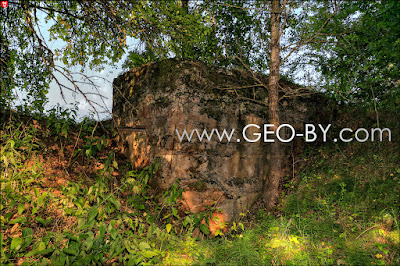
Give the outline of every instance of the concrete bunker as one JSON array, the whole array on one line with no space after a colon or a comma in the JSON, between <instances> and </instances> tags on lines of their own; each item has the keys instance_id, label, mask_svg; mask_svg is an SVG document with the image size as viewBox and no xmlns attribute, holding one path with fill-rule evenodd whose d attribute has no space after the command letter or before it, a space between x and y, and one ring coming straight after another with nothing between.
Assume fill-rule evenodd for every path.
<instances>
[{"instance_id":1,"label":"concrete bunker","mask_svg":"<svg viewBox=\"0 0 400 266\"><path fill-rule=\"evenodd\" d=\"M261 142L251 143L244 141L240 135L245 125L252 124L262 125L268 123L267 91L253 77L244 71L223 69L205 65L199 62L168 60L149 64L137 69L133 69L121 75L113 81L114 92L113 115L120 132L120 143L125 145L125 151L134 167L142 168L160 157L159 171L154 181L157 186L164 190L178 180L183 191L183 203L191 212L200 212L211 206L222 210L226 222L235 219L241 213L246 212L256 200L262 189L263 179L268 176L269 144ZM281 123L289 123L297 130L302 130L304 123L309 121L316 109L314 105L315 100L305 97L295 97L281 100ZM226 138L222 141L215 135L208 141L199 141L196 137L191 141L180 141L176 131L189 133L196 128L201 132L205 130L218 129L219 131L235 129L236 135L230 143ZM281 88L293 91L302 89L288 82L281 81ZM297 144L289 143L285 145L286 155ZM258 77L264 84L268 84L266 77ZM287 155L286 169L290 167L291 162ZM240 143L235 139L241 138Z\"/></svg>"}]
</instances>

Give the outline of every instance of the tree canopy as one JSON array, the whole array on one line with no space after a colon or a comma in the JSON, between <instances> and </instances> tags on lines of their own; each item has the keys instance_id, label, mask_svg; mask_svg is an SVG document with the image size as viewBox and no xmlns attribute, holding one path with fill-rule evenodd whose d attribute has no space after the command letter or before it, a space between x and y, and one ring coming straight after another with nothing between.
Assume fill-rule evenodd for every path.
<instances>
[{"instance_id":1,"label":"tree canopy","mask_svg":"<svg viewBox=\"0 0 400 266\"><path fill-rule=\"evenodd\" d=\"M234 66L261 73L269 73L270 6L262 1L245 1L241 0L219 1L103 1L10 1L9 6L1 11L2 70L3 74L1 104L6 106L6 101L12 101L11 92L14 87L27 91L28 102L39 104L45 101L50 82L55 79L54 73L59 72L70 80L70 84L58 84L60 90L80 91L68 68L74 66L99 70L107 64L114 64L123 60L126 54L125 67L134 67L147 62L169 57L202 61L223 66ZM298 82L326 89L339 98L345 95L348 99L370 101L376 97L393 102L393 97L399 94L399 80L400 30L398 26L400 5L397 1L316 1L282 1L281 40L282 55L281 74ZM49 30L51 38L64 41L66 46L61 49L51 49L42 35L43 26L40 22L39 13L44 14L45 20L52 24ZM137 38L143 46L132 48L127 45L127 38ZM67 67L59 66L59 60Z\"/></svg>"}]
</instances>

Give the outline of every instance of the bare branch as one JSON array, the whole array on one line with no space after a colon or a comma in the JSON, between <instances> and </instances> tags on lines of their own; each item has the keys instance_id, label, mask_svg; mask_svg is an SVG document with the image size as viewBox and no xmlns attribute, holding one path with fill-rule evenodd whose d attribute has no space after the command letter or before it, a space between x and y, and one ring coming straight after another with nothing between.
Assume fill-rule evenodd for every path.
<instances>
[{"instance_id":1,"label":"bare branch","mask_svg":"<svg viewBox=\"0 0 400 266\"><path fill-rule=\"evenodd\" d=\"M250 85L238 87L231 87L221 88L217 88L215 89L222 90L230 90L245 89L257 87L262 87L265 85L263 84L253 84L255 85Z\"/></svg>"},{"instance_id":2,"label":"bare branch","mask_svg":"<svg viewBox=\"0 0 400 266\"><path fill-rule=\"evenodd\" d=\"M77 14L55 9L52 8L39 5L36 5L34 1L29 1L29 5L25 5L27 4L26 2L18 1L19 2L10 1L9 4L18 5L25 8L32 8L40 10L44 12L44 11L49 11L62 14L73 17L77 19L82 20L85 18L81 17L75 15ZM39 4L43 2L38 2ZM46 14L50 14L46 12L45 12Z\"/></svg>"},{"instance_id":3,"label":"bare branch","mask_svg":"<svg viewBox=\"0 0 400 266\"><path fill-rule=\"evenodd\" d=\"M283 2L285 16L284 21L281 28L279 35L281 37L283 33L287 20L288 17L290 13L292 6L291 4L295 1L293 0L287 5L289 5L289 9L288 12L286 7L288 0L285 0L284 4Z\"/></svg>"}]
</instances>

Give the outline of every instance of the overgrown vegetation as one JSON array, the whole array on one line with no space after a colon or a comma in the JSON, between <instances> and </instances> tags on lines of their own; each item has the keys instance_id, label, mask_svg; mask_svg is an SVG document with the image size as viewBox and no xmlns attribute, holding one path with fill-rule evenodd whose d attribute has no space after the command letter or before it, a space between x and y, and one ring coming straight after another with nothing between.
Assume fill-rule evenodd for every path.
<instances>
[{"instance_id":1,"label":"overgrown vegetation","mask_svg":"<svg viewBox=\"0 0 400 266\"><path fill-rule=\"evenodd\" d=\"M151 182L153 175L157 173L157 163L143 170L132 170L119 152L111 137L113 133L111 127L87 120L77 124L73 120L73 114L54 111L49 117L35 118L14 113L4 116L1 132L1 196L0 200L1 220L1 264L30 265L34 264L73 265L110 264L147 265L159 264L170 265L196 264L235 265L314 265L318 264L359 265L395 265L399 264L400 230L399 226L400 159L396 143L331 145L321 146L316 150L312 146L304 155L305 165L299 173L286 178L275 213L267 213L262 209L241 215L241 220L225 226L229 231L218 230L214 237L210 237L207 225L209 213L195 214L184 212L180 202L182 192L176 184L163 194L156 191Z\"/></svg>"},{"instance_id":2,"label":"overgrown vegetation","mask_svg":"<svg viewBox=\"0 0 400 266\"><path fill-rule=\"evenodd\" d=\"M0 239L0 264L43 265L143 264L280 265L332 265L399 265L399 237L400 149L399 145L400 81L398 58L400 54L399 35L400 1L270 1L245 1L241 0L213 1L146 1L22 1L13 0L7 8L0 8L0 69L2 74L0 100L0 162L1 184L0 207L1 232ZM99 70L122 61L124 55L128 56L123 66L128 68L171 57L184 60L196 60L246 71L258 89L269 90L269 97L247 90L253 101L264 104L269 101L270 123L279 124L279 75L314 87L310 92L322 91L344 105L354 104L358 109L350 109L336 127L379 127L383 125L393 130L393 142L313 145L296 161L303 162L301 170L280 181L281 165L276 166L268 180L274 175L281 187L273 186L273 201L279 201L268 213L261 208L241 215L241 219L218 230L211 236L208 226L212 210L197 214L185 212L180 201L182 192L177 184L161 194L152 183L153 175L163 175L157 171L157 162L145 169L132 169L113 141L112 126L87 120L75 123L76 113L57 109L43 116L51 81L55 81L63 97L66 91L80 94L91 107L100 106L91 96L100 96L93 78L82 73L89 69ZM29 112L10 111L18 99ZM274 77L268 86L256 76L267 73ZM50 45L47 35L53 40L63 41L62 48ZM279 147L272 150L272 162L277 162ZM295 90L284 92L283 97L299 96ZM129 44L130 38L135 38L142 46ZM86 93L82 85L93 87L94 91ZM64 83L55 74L65 77ZM44 20L51 21L46 29ZM264 203L272 202L265 197Z\"/></svg>"}]
</instances>

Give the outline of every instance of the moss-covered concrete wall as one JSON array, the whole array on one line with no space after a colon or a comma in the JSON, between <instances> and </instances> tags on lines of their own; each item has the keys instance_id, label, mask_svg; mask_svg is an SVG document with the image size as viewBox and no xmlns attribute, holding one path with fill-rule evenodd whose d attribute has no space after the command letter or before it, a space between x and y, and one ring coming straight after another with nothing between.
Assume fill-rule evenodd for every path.
<instances>
[{"instance_id":1,"label":"moss-covered concrete wall","mask_svg":"<svg viewBox=\"0 0 400 266\"><path fill-rule=\"evenodd\" d=\"M161 158L161 166L154 182L162 189L166 189L177 180L184 189L183 200L188 210L195 212L201 211L211 205L223 210L227 220L237 217L241 212L245 212L253 204L260 192L264 179L268 176L269 144L264 142L250 143L244 141L236 142L236 137L241 137L241 131L246 124L264 125L268 123L267 93L265 88L251 85L257 84L252 76L242 71L219 69L196 62L166 60L161 62L150 64L138 69L134 69L118 77L114 82L114 99L113 112L117 127L121 130L120 142L126 146L126 153L135 167L143 167L152 162L157 158ZM310 115L308 105L310 101L304 98L298 97L281 101L281 122L290 124L300 130ZM185 128L189 133L193 129L206 130L210 131L214 128L230 132L231 128L236 130L234 142L221 141L214 135L210 142L196 140L180 142L175 129L181 133ZM290 168L290 153L293 145L289 144L285 146L286 158L286 169ZM282 81L281 86L287 88L294 85ZM257 77L267 84L265 77Z\"/></svg>"}]
</instances>

